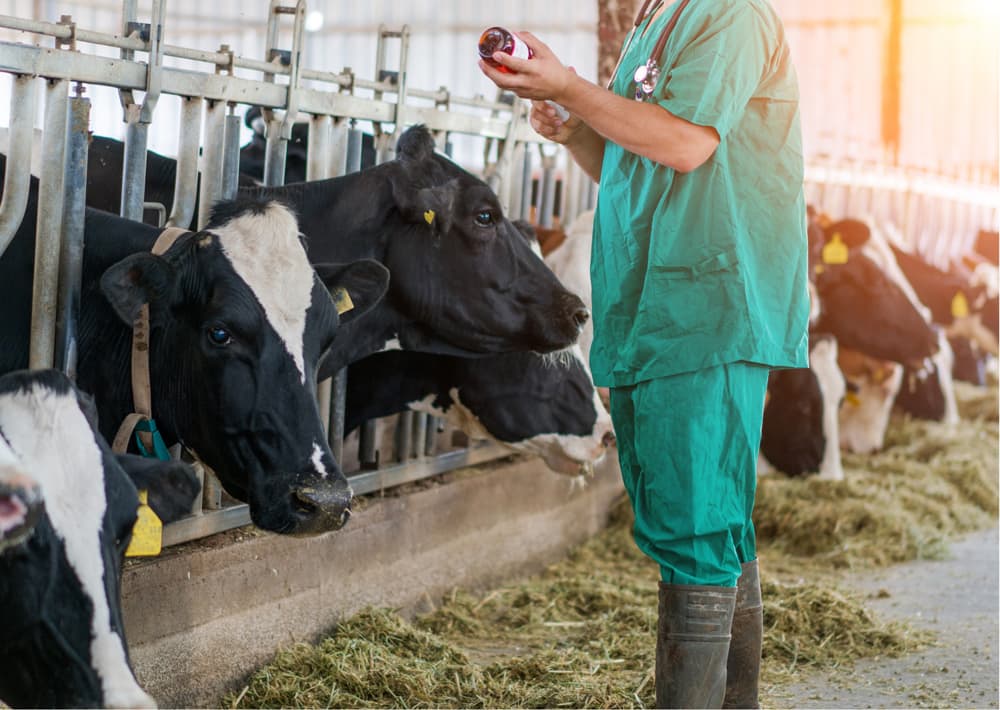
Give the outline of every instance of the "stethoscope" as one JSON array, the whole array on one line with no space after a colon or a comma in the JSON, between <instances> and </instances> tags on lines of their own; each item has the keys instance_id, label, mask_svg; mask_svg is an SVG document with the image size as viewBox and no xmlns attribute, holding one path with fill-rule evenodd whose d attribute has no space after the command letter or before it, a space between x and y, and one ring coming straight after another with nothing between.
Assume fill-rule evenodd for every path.
<instances>
[{"instance_id":1,"label":"stethoscope","mask_svg":"<svg viewBox=\"0 0 1000 710\"><path fill-rule=\"evenodd\" d=\"M645 62L638 65L633 74L635 100L641 102L646 100L652 95L661 72L658 59L662 54L669 36L677 23L679 16L690 0L680 0L670 20L661 33L649 57ZM644 0L637 14L631 31L606 87L610 89L622 62L633 40L640 25L647 15L655 12L662 5L662 0L658 0L651 9L650 5L654 0Z\"/></svg>"}]
</instances>

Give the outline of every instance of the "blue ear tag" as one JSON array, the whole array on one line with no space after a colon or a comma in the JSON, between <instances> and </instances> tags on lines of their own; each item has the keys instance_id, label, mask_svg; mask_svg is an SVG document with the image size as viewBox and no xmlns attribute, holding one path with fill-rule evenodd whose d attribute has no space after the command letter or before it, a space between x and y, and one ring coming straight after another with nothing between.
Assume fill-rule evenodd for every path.
<instances>
[{"instance_id":1,"label":"blue ear tag","mask_svg":"<svg viewBox=\"0 0 1000 710\"><path fill-rule=\"evenodd\" d=\"M138 448L142 456L149 458L155 458L165 461L170 460L170 455L166 445L152 418L147 420L143 420L136 424L134 436ZM151 435L153 443L153 453L149 452L143 444L138 434L140 432L147 432Z\"/></svg>"}]
</instances>

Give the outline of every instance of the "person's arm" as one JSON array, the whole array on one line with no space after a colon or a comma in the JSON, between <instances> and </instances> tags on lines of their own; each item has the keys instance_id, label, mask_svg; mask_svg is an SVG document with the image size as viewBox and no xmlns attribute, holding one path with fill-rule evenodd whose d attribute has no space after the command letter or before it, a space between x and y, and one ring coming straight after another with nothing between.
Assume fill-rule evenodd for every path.
<instances>
[{"instance_id":1,"label":"person's arm","mask_svg":"<svg viewBox=\"0 0 1000 710\"><path fill-rule=\"evenodd\" d=\"M514 73L503 73L485 63L480 63L482 71L499 86L525 98L533 99L532 125L539 134L566 145L582 168L596 179L599 175L604 139L610 140L629 151L682 172L688 172L700 166L711 156L719 143L719 136L714 128L697 125L675 116L659 105L623 98L580 77L560 63L550 49L529 33L518 33L534 51L534 57L528 61L500 53L494 54L494 60L508 67ZM573 115L564 125L556 116L554 109L540 102L543 98L555 100Z\"/></svg>"}]
</instances>

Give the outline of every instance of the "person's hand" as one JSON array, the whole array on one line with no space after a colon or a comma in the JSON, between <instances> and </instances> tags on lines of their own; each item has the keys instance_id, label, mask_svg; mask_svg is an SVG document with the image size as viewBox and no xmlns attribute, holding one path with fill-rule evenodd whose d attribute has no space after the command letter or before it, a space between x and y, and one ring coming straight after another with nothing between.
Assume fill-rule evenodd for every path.
<instances>
[{"instance_id":1,"label":"person's hand","mask_svg":"<svg viewBox=\"0 0 1000 710\"><path fill-rule=\"evenodd\" d=\"M536 100L559 100L575 77L575 73L560 62L550 48L529 32L520 31L516 33L532 51L533 55L532 59L519 59L502 52L494 53L493 60L511 71L505 73L481 60L479 62L480 70L500 88L511 91L521 98Z\"/></svg>"},{"instance_id":2,"label":"person's hand","mask_svg":"<svg viewBox=\"0 0 1000 710\"><path fill-rule=\"evenodd\" d=\"M532 100L529 120L532 127L538 134L547 139L557 143L564 144L569 143L578 129L583 125L581 119L571 114L565 122L559 118L555 109L545 101Z\"/></svg>"}]
</instances>

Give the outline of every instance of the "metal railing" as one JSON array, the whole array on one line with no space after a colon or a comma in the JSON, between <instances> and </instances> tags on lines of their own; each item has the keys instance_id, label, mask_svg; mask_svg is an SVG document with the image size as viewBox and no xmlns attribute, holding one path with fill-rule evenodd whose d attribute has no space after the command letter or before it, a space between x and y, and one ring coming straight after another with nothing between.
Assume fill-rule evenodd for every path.
<instances>
[{"instance_id":1,"label":"metal railing","mask_svg":"<svg viewBox=\"0 0 1000 710\"><path fill-rule=\"evenodd\" d=\"M40 203L51 207L39 215L30 366L75 369L75 316L79 295L89 102L82 96L86 83L118 88L126 128L121 215L141 221L144 207L146 133L161 95L182 97L174 204L160 208L169 225L189 225L194 216L195 186L201 172L198 225L204 225L213 202L235 194L238 175L240 117L235 112L237 105L260 105L267 123L265 184L281 184L291 125L300 116L309 121L308 176L311 180L344 174L360 167L360 121L370 121L375 128L377 154L382 160L392 157L395 138L406 124L425 123L443 150L451 133L474 135L497 147L497 158L485 175L513 217L527 217L531 207L534 153L540 158L538 222L552 224L558 158L528 126L525 103L511 98L455 97L444 87L429 91L406 85L408 28L380 28L376 77L365 80L348 70L338 73L307 69L300 64L305 0L289 5L271 0L264 60L235 56L224 43L216 53L167 44L167 0L153 0L150 23L139 22L135 0L123 0L122 34L117 35L78 28L69 15L53 23L0 15L0 27L53 38L53 48L0 41L0 71L13 75L10 140L0 215L0 256L21 222L27 199L37 84L43 83L46 94ZM361 472L344 465L356 494L368 493L507 455L502 447L481 442L437 454L434 445L437 423L409 412L399 417L394 462L378 463L372 426L361 430ZM246 505L227 505L214 477L206 477L203 495L195 514L166 528L164 544L175 544L250 523ZM342 373L319 390L322 412L331 412L328 432L337 457L342 451L346 375ZM594 189L571 168L564 177L562 218L588 207ZM291 48L278 47L279 24L285 17L293 20ZM163 66L163 57L175 57L207 65L204 71ZM120 49L117 59L81 51L80 43ZM388 67L386 43L400 41L399 64ZM234 76L235 68L261 73L256 79Z\"/></svg>"}]
</instances>

